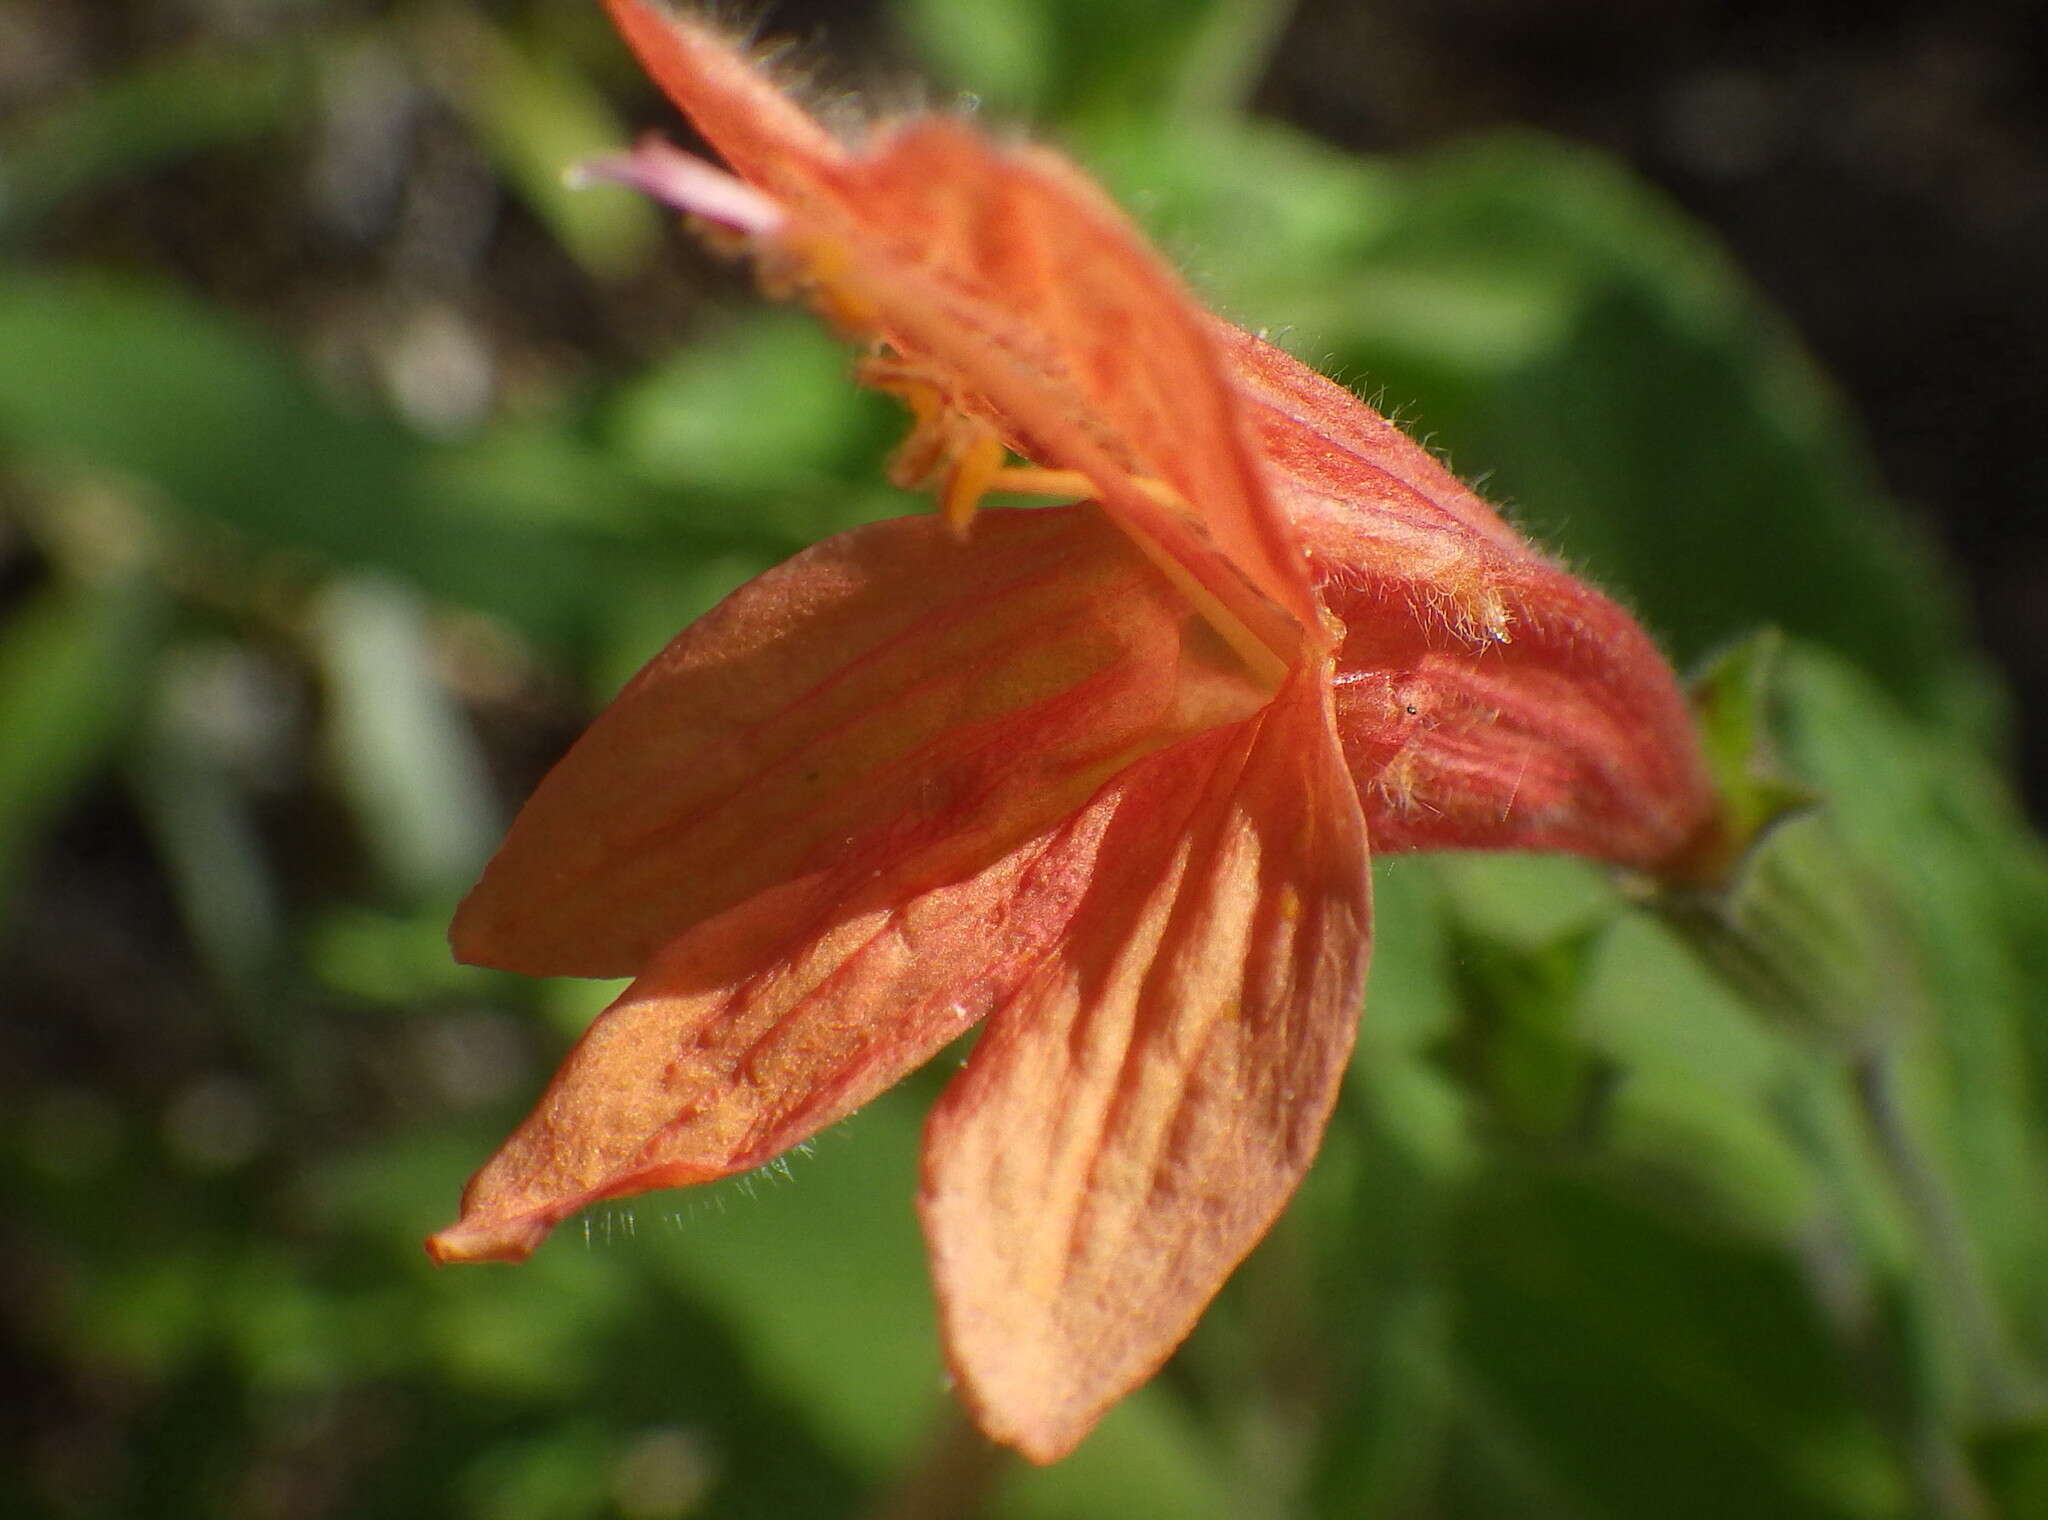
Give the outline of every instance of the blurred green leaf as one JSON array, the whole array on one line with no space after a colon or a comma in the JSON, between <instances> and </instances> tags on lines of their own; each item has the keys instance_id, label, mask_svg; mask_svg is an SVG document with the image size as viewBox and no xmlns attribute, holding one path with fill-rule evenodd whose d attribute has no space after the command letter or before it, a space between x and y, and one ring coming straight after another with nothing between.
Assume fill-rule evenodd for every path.
<instances>
[{"instance_id":1,"label":"blurred green leaf","mask_svg":"<svg viewBox=\"0 0 2048 1520\"><path fill-rule=\"evenodd\" d=\"M1427 1053L1453 1030L1460 1013L1450 928L1437 863L1414 857L1388 857L1374 861L1374 948L1365 1012L1347 1084L1392 1153L1389 1163L1417 1170L1436 1186L1453 1187L1477 1160L1466 1102Z\"/></svg>"},{"instance_id":2,"label":"blurred green leaf","mask_svg":"<svg viewBox=\"0 0 2048 1520\"><path fill-rule=\"evenodd\" d=\"M407 589L387 581L358 577L339 580L322 593L313 616L314 637L330 686L329 740L342 790L355 806L366 841L395 885L418 896L452 893L472 882L495 845L501 826L492 806L483 757L466 719L436 675L425 610Z\"/></svg>"},{"instance_id":3,"label":"blurred green leaf","mask_svg":"<svg viewBox=\"0 0 2048 1520\"><path fill-rule=\"evenodd\" d=\"M1529 951L1547 949L1611 921L1622 902L1609 874L1587 861L1563 855L1445 853L1427 862L1459 919L1485 937Z\"/></svg>"},{"instance_id":4,"label":"blurred green leaf","mask_svg":"<svg viewBox=\"0 0 2048 1520\"><path fill-rule=\"evenodd\" d=\"M1003 110L1068 124L1127 117L1181 116L1190 111L1211 111L1237 104L1248 91L1288 9L1276 0L1138 0L1112 6L1087 4L1085 0L999 0L971 7L945 4L943 0L906 0L903 21L940 76Z\"/></svg>"},{"instance_id":5,"label":"blurred green leaf","mask_svg":"<svg viewBox=\"0 0 2048 1520\"><path fill-rule=\"evenodd\" d=\"M306 935L305 965L324 985L363 1002L402 1007L448 995L480 995L499 974L453 961L446 936L454 900L437 899L410 913L379 912L352 906L336 906L319 915Z\"/></svg>"},{"instance_id":6,"label":"blurred green leaf","mask_svg":"<svg viewBox=\"0 0 2048 1520\"><path fill-rule=\"evenodd\" d=\"M306 53L290 46L215 52L198 48L146 58L118 76L98 80L12 128L0 142L0 242L25 240L62 202L221 144L244 142L281 130L304 114L311 96Z\"/></svg>"},{"instance_id":7,"label":"blurred green leaf","mask_svg":"<svg viewBox=\"0 0 2048 1520\"><path fill-rule=\"evenodd\" d=\"M2042 947L2048 943L2048 855L1968 736L1913 723L1866 675L1817 652L1799 651L1788 664L1787 751L1827 797L1828 816L1851 860L1889 894L1902 935L1913 1019L1893 1032L1890 1055L1904 1079L1902 1120L1931 1155L1928 1165L1951 1182L1960 1219L1937 1231L1933 1248L1963 1252L1951 1272L1986 1275L1997 1322L1976 1325L1974 1359L1990 1410L2013 1419L2043 1406L2040 1369L2048 1346L2048 1285L2038 1265L2048 1254L2048 1217L2037 1205L2048 1192L2048 1150L2041 1131L2044 1067L2039 1063ZM1953 1284L1974 1297L1988 1285ZM2024 1359L2006 1338L2024 1336Z\"/></svg>"},{"instance_id":8,"label":"blurred green leaf","mask_svg":"<svg viewBox=\"0 0 2048 1520\"><path fill-rule=\"evenodd\" d=\"M1463 1075L1466 1085L1487 1101L1489 1117L1508 1133L1541 1143L1585 1140L1596 1128L1615 1073L1586 1048L1576 1024L1598 930L1587 930L1532 950L1518 949L1469 932L1457 935L1455 957L1467 1011L1464 1025L1447 1041L1442 1057Z\"/></svg>"},{"instance_id":9,"label":"blurred green leaf","mask_svg":"<svg viewBox=\"0 0 2048 1520\"><path fill-rule=\"evenodd\" d=\"M141 741L130 765L131 789L161 852L189 932L224 990L253 1003L280 947L283 927L278 887L266 858L245 782L235 774L235 743L263 743L263 737L233 732L239 726L253 727L265 721L234 680L237 650L189 646L168 650L160 663Z\"/></svg>"},{"instance_id":10,"label":"blurred green leaf","mask_svg":"<svg viewBox=\"0 0 2048 1520\"><path fill-rule=\"evenodd\" d=\"M602 186L584 192L568 187L564 173L579 162L629 146L629 132L591 80L553 57L537 56L479 16L445 8L425 22L422 50L442 87L513 187L581 265L600 277L617 278L640 266L656 246L660 218L645 198Z\"/></svg>"},{"instance_id":11,"label":"blurred green leaf","mask_svg":"<svg viewBox=\"0 0 2048 1520\"><path fill-rule=\"evenodd\" d=\"M1647 915L1633 915L1617 923L1602 945L1581 1011L1589 1042L1623 1073L1609 1118L1608 1143L1643 1176L1657 1178L1703 1214L1752 1236L1789 1242L1811 1223L1822 1201L1812 1163L1787 1131L1779 1109L1795 1075L1794 1054L1751 1008L1700 969L1680 943Z\"/></svg>"},{"instance_id":12,"label":"blurred green leaf","mask_svg":"<svg viewBox=\"0 0 2048 1520\"><path fill-rule=\"evenodd\" d=\"M42 829L105 762L130 725L158 628L158 603L148 587L131 579L97 587L51 586L23 602L0 627L0 769L0 915L12 898L27 854Z\"/></svg>"},{"instance_id":13,"label":"blurred green leaf","mask_svg":"<svg viewBox=\"0 0 2048 1520\"><path fill-rule=\"evenodd\" d=\"M1706 1232L1586 1180L1505 1162L1467 1204L1460 1232L1460 1385L1476 1418L1498 1422L1555 1488L1561 1513L1625 1516L1894 1516L1904 1509L1903 1482L1858 1402L1797 1277L1770 1251ZM1458 1511L1486 1514L1513 1496L1481 1494Z\"/></svg>"},{"instance_id":14,"label":"blurred green leaf","mask_svg":"<svg viewBox=\"0 0 2048 1520\"><path fill-rule=\"evenodd\" d=\"M432 447L391 423L344 414L321 400L281 354L228 318L169 290L87 276L12 271L0 285L0 444L140 478L185 512L222 521L263 547L308 553L344 566L374 566L408 577L441 597L498 613L530 631L559 638L579 626L601 598L603 554L590 533L476 519L450 510L430 495Z\"/></svg>"},{"instance_id":15,"label":"blurred green leaf","mask_svg":"<svg viewBox=\"0 0 2048 1520\"><path fill-rule=\"evenodd\" d=\"M855 400L848 349L806 313L770 309L706 333L700 342L681 349L619 389L609 409L608 440L633 468L662 485L712 493L739 491L776 494L810 491L849 465L849 452L861 446L863 406Z\"/></svg>"},{"instance_id":16,"label":"blurred green leaf","mask_svg":"<svg viewBox=\"0 0 2048 1520\"><path fill-rule=\"evenodd\" d=\"M1033 112L1051 91L1053 19L1045 6L1032 0L990 0L971 8L938 0L907 0L897 9L921 56L941 80L972 91L976 97L1006 111Z\"/></svg>"},{"instance_id":17,"label":"blurred green leaf","mask_svg":"<svg viewBox=\"0 0 2048 1520\"><path fill-rule=\"evenodd\" d=\"M608 1472L615 1454L607 1436L590 1421L565 1421L530 1439L497 1443L468 1462L460 1480L465 1512L482 1520L583 1520L604 1514Z\"/></svg>"},{"instance_id":18,"label":"blurred green leaf","mask_svg":"<svg viewBox=\"0 0 2048 1520\"><path fill-rule=\"evenodd\" d=\"M2048 1425L2039 1424L2001 1431L1980 1443L1975 1455L1993 1503L2002 1516L2023 1516L2048 1511Z\"/></svg>"}]
</instances>

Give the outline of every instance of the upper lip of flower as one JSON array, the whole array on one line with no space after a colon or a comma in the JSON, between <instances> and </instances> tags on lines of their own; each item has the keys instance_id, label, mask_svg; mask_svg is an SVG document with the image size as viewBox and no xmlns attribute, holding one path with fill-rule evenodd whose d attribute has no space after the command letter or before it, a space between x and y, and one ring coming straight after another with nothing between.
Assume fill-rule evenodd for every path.
<instances>
[{"instance_id":1,"label":"upper lip of flower","mask_svg":"<svg viewBox=\"0 0 2048 1520\"><path fill-rule=\"evenodd\" d=\"M1146 552L1190 582L1197 604L1250 659L1254 640L1273 656L1266 675L1328 641L1302 559L1268 494L1255 449L1197 303L1109 202L1061 160L1034 148L999 148L958 121L918 117L882 133L859 154L844 152L710 34L631 0L607 0L615 20L653 73L765 204L741 214L770 275L806 285L826 313L877 338L924 375L942 410L993 435L1040 466L1084 477L1091 495ZM729 220L731 192L706 179L717 172L671 150L645 149L616 169L694 212Z\"/></svg>"},{"instance_id":2,"label":"upper lip of flower","mask_svg":"<svg viewBox=\"0 0 2048 1520\"><path fill-rule=\"evenodd\" d=\"M878 345L864 376L907 399L918 421L897 470L935 484L955 528L990 486L1057 489L1101 504L1002 514L961 540L923 518L874 525L825 543L745 587L639 675L541 786L455 924L459 955L524 971L639 976L578 1047L531 1118L469 1186L461 1220L429 1243L438 1259L523 1256L566 1214L597 1198L713 1177L765 1161L874 1094L986 1013L991 1028L931 1119L921 1200L952 1362L985 1429L1047 1460L1164 1358L1284 1202L1312 1153L1348 1056L1368 947L1365 803L1396 844L1537 844L1648 865L1674 852L1705 818L1703 783L1671 677L1627 616L1531 551L1420 449L1331 383L1205 314L1090 184L1046 153L995 147L958 122L920 119L845 151L709 31L633 0L605 0L623 34L740 177L655 144L597 166L747 237L764 273Z\"/></svg>"}]
</instances>

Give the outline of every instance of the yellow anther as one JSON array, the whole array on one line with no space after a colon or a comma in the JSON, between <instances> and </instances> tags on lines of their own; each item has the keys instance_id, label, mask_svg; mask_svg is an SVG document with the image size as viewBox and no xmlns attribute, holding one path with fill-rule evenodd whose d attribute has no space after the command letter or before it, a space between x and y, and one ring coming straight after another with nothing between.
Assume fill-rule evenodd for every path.
<instances>
[{"instance_id":1,"label":"yellow anther","mask_svg":"<svg viewBox=\"0 0 2048 1520\"><path fill-rule=\"evenodd\" d=\"M952 462L940 493L940 503L943 516L956 535L963 536L981 499L1002 472L1007 450L994 430L983 428L961 449Z\"/></svg>"},{"instance_id":2,"label":"yellow anther","mask_svg":"<svg viewBox=\"0 0 2048 1520\"><path fill-rule=\"evenodd\" d=\"M889 457L886 474L891 483L903 489L922 489L940 475L954 451L952 443L952 418L933 404L929 410L917 406L916 398L910 398L914 410L923 412Z\"/></svg>"}]
</instances>

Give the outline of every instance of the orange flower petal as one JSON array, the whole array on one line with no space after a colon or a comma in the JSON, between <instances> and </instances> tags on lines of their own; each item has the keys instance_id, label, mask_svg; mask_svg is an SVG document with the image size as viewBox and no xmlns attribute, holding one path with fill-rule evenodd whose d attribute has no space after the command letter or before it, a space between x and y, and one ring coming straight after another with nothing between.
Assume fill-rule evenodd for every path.
<instances>
[{"instance_id":1,"label":"orange flower petal","mask_svg":"<svg viewBox=\"0 0 2048 1520\"><path fill-rule=\"evenodd\" d=\"M748 584L676 638L599 717L538 788L457 917L452 936L459 958L533 974L633 975L678 934L763 891L806 878L859 880L945 839L947 871L967 876L1074 809L1114 770L1186 733L1251 712L1264 695L1153 569L1090 507L988 513L971 543L960 543L932 517L877 523L828 540Z\"/></svg>"},{"instance_id":2,"label":"orange flower petal","mask_svg":"<svg viewBox=\"0 0 2048 1520\"><path fill-rule=\"evenodd\" d=\"M1243 581L1314 633L1320 631L1305 571L1266 492L1257 461L1203 314L1179 280L1090 181L1043 148L1000 150L962 123L928 118L907 124L885 140L849 179L862 212L862 271L891 345L954 376L968 409L985 409L1009 442L1036 463L1083 472L1117 520L1160 545L1277 651L1289 656L1301 633L1275 632L1269 612L1244 596ZM1179 501L1162 501L1143 481L1162 482Z\"/></svg>"},{"instance_id":3,"label":"orange flower petal","mask_svg":"<svg viewBox=\"0 0 2048 1520\"><path fill-rule=\"evenodd\" d=\"M700 130L739 175L781 200L800 206L818 181L846 157L844 150L809 114L720 36L701 24L683 20L641 0L604 0L606 10L650 76L672 100L691 102L686 108Z\"/></svg>"},{"instance_id":4,"label":"orange flower petal","mask_svg":"<svg viewBox=\"0 0 2048 1520\"><path fill-rule=\"evenodd\" d=\"M664 89L741 175L782 202L790 221L774 239L799 276L822 286L828 308L875 331L956 410L982 419L1035 464L1084 474L1119 525L1190 575L1221 613L1284 662L1323 636L1308 579L1271 502L1205 318L1176 277L1091 182L1043 149L1000 149L962 123L930 116L902 124L856 155L791 120L795 108L708 29L635 0L607 0L626 38Z\"/></svg>"},{"instance_id":5,"label":"orange flower petal","mask_svg":"<svg viewBox=\"0 0 2048 1520\"><path fill-rule=\"evenodd\" d=\"M1659 870L1683 856L1710 826L1716 809L1689 707L1670 670L1641 628L1616 605L1555 567L1523 558L1493 564L1486 584L1509 638L1477 644L1450 621L1415 617L1430 595L1411 578L1356 574L1326 592L1337 615L1354 630L1339 652L1338 728L1361 792L1375 848L1382 852L1443 848L1563 851L1640 869ZM1389 636L1406 619L1410 637Z\"/></svg>"},{"instance_id":6,"label":"orange flower petal","mask_svg":"<svg viewBox=\"0 0 2048 1520\"><path fill-rule=\"evenodd\" d=\"M881 1093L1006 999L1066 928L1088 882L1050 849L1058 833L1042 835L963 878L956 840L940 838L897 854L878 871L848 866L769 890L675 938L634 985L596 1021L561 1067L534 1110L465 1189L459 1221L427 1242L439 1262L523 1259L564 1219L592 1202L709 1180L763 1164Z\"/></svg>"},{"instance_id":7,"label":"orange flower petal","mask_svg":"<svg viewBox=\"0 0 2048 1520\"><path fill-rule=\"evenodd\" d=\"M1277 496L1312 563L1321 597L1346 630L1337 655L1337 723L1377 851L1452 848L1558 850L1648 869L1674 858L1706 828L1714 807L1688 705L1666 661L1626 612L1539 554L1422 447L1357 398L1268 344L1218 322L1214 327L1252 418Z\"/></svg>"},{"instance_id":8,"label":"orange flower petal","mask_svg":"<svg viewBox=\"0 0 2048 1520\"><path fill-rule=\"evenodd\" d=\"M1369 889L1363 824L1335 742L1322 679L1299 674L1265 713L1156 753L1116 779L1064 831L1090 887L1064 942L994 1017L967 1066L928 1122L922 1207L949 1354L964 1398L988 1433L1044 1463L1067 1453L1109 1405L1157 1370L1285 1203L1316 1150L1354 1038L1368 946Z\"/></svg>"},{"instance_id":9,"label":"orange flower petal","mask_svg":"<svg viewBox=\"0 0 2048 1520\"><path fill-rule=\"evenodd\" d=\"M1481 499L1420 444L1348 390L1278 348L1214 317L1210 319L1211 337L1224 356L1290 524L1324 512L1351 520L1372 519L1388 534L1439 532L1489 543L1510 556L1536 557L1536 552Z\"/></svg>"}]
</instances>

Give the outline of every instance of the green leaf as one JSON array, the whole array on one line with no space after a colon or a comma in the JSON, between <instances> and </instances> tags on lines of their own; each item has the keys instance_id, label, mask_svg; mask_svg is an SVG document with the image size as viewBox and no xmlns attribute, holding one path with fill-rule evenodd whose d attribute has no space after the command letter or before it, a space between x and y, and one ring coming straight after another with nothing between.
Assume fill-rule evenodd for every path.
<instances>
[{"instance_id":1,"label":"green leaf","mask_svg":"<svg viewBox=\"0 0 2048 1520\"><path fill-rule=\"evenodd\" d=\"M564 173L580 162L628 146L629 132L592 81L552 56L536 55L477 15L447 8L426 24L422 51L445 93L515 190L575 259L594 275L615 279L642 265L657 246L660 218L646 198L601 185L586 191L569 188Z\"/></svg>"},{"instance_id":2,"label":"green leaf","mask_svg":"<svg viewBox=\"0 0 2048 1520\"><path fill-rule=\"evenodd\" d=\"M150 56L121 74L97 80L11 130L0 144L0 241L21 241L66 200L145 173L205 149L273 133L305 113L312 98L305 55L292 47L228 51L189 50Z\"/></svg>"},{"instance_id":3,"label":"green leaf","mask_svg":"<svg viewBox=\"0 0 2048 1520\"><path fill-rule=\"evenodd\" d=\"M1532 138L1505 137L1477 143L1416 166L1408 212L1357 277L1362 305L1386 264L1551 281L1556 336L1485 375L1468 372L1442 406L1419 387L1411 396L1422 425L1448 439L1459 468L1484 474L1538 538L1564 548L1594 579L1619 587L1686 660L1764 624L1825 644L1855 660L1923 714L1983 731L1988 699L1981 670L1961 655L1959 608L1934 552L1877 493L1871 469L1831 389L1702 232L1633 177L1589 152ZM1385 359L1359 343L1345 350L1385 375Z\"/></svg>"},{"instance_id":4,"label":"green leaf","mask_svg":"<svg viewBox=\"0 0 2048 1520\"><path fill-rule=\"evenodd\" d=\"M1903 1512L1904 1487L1800 1281L1778 1256L1567 1175L1504 1162L1461 1219L1458 1269L1460 1384L1467 1421L1520 1449L1567 1514L1719 1519L1726 1516L1887 1517ZM1515 1495L1497 1493L1468 1512L1498 1513Z\"/></svg>"},{"instance_id":5,"label":"green leaf","mask_svg":"<svg viewBox=\"0 0 2048 1520\"><path fill-rule=\"evenodd\" d=\"M1721 855L1730 870L1772 827L1819 801L1818 794L1786 774L1777 756L1770 715L1777 699L1776 672L1783 641L1775 631L1767 629L1720 653L1694 680L1692 696L1702 745L1723 819Z\"/></svg>"},{"instance_id":6,"label":"green leaf","mask_svg":"<svg viewBox=\"0 0 2048 1520\"><path fill-rule=\"evenodd\" d=\"M18 451L139 478L184 515L226 524L258 546L294 550L337 565L375 567L409 578L439 596L503 615L529 631L558 638L579 627L600 597L604 557L595 534L465 515L434 492L434 448L391 422L345 414L319 397L283 354L230 319L169 290L83 275L57 275L14 269L0 283L0 441Z\"/></svg>"},{"instance_id":7,"label":"green leaf","mask_svg":"<svg viewBox=\"0 0 2048 1520\"><path fill-rule=\"evenodd\" d=\"M1444 1046L1442 1057L1485 1102L1489 1119L1509 1134L1540 1142L1582 1141L1596 1127L1614 1078L1614 1071L1587 1049L1576 1022L1599 931L1591 928L1529 951L1468 931L1456 934L1454 953L1467 1016Z\"/></svg>"},{"instance_id":8,"label":"green leaf","mask_svg":"<svg viewBox=\"0 0 2048 1520\"><path fill-rule=\"evenodd\" d=\"M489 800L488 774L477 741L450 694L436 678L424 608L404 588L387 581L360 577L343 579L323 592L314 613L314 640L326 672L330 699L328 738L342 790L355 807L366 841L395 885L418 897L452 892L472 882L495 844L501 825Z\"/></svg>"},{"instance_id":9,"label":"green leaf","mask_svg":"<svg viewBox=\"0 0 2048 1520\"><path fill-rule=\"evenodd\" d=\"M1893 1033L1892 1057L1902 1064L1901 1116L1959 1218L1927 1221L1930 1250L1961 1253L1949 1291L1990 1301L1958 1308L1980 1403L1991 1417L2013 1419L2043 1406L2042 1369L2048 1362L2048 1289L2038 1265L2048 1254L2048 1220L2038 1203L2048 1192L2048 1147L2043 1138L2043 946L2048 943L2048 853L2021 815L2010 790L1967 736L1912 722L1865 674L1814 651L1795 651L1787 667L1787 756L1825 793L1831 825L1854 869L1888 895L1895 943L1886 949L1918 1007Z\"/></svg>"},{"instance_id":10,"label":"green leaf","mask_svg":"<svg viewBox=\"0 0 2048 1520\"><path fill-rule=\"evenodd\" d=\"M1085 0L997 0L967 8L935 0L906 0L900 9L904 25L940 77L1003 110L1081 126L1115 119L1211 112L1236 104L1248 93L1287 10L1275 0L1131 0L1115 5L1090 4Z\"/></svg>"},{"instance_id":11,"label":"green leaf","mask_svg":"<svg viewBox=\"0 0 2048 1520\"><path fill-rule=\"evenodd\" d=\"M156 600L141 584L123 582L101 587L50 586L23 602L0 628L0 770L0 912L11 899L37 835L108 760L128 730L157 632Z\"/></svg>"},{"instance_id":12,"label":"green leaf","mask_svg":"<svg viewBox=\"0 0 2048 1520\"><path fill-rule=\"evenodd\" d=\"M171 878L188 932L222 988L253 1007L282 944L281 894L264 850L245 778L236 775L236 744L274 742L276 735L259 731L277 716L261 711L261 698L247 689L254 675L245 649L223 642L216 644L190 643L167 650L159 663L141 739L129 765L130 788Z\"/></svg>"},{"instance_id":13,"label":"green leaf","mask_svg":"<svg viewBox=\"0 0 2048 1520\"><path fill-rule=\"evenodd\" d=\"M857 400L847 350L806 313L769 309L705 334L618 389L605 412L606 439L630 467L651 481L684 493L673 509L730 515L729 496L740 491L773 500L819 494L822 482L875 462L862 454L875 413ZM892 406L880 416L885 426L900 414ZM791 524L784 531L793 532L816 524Z\"/></svg>"}]
</instances>

